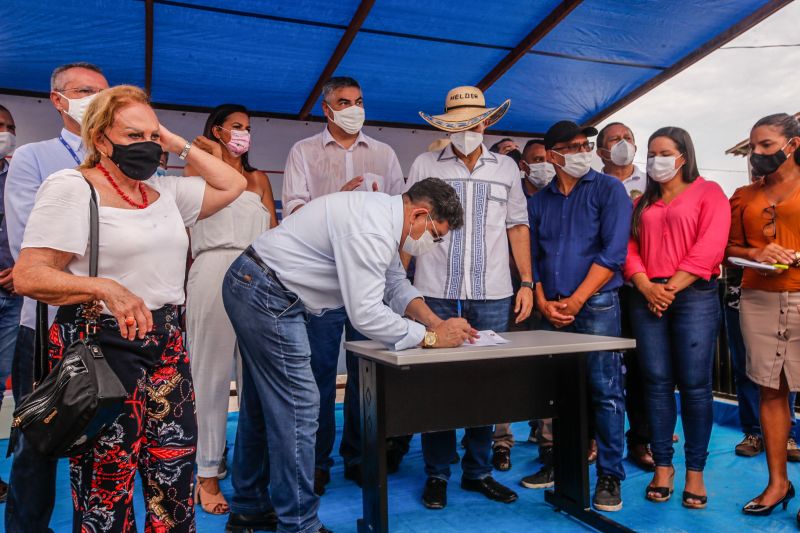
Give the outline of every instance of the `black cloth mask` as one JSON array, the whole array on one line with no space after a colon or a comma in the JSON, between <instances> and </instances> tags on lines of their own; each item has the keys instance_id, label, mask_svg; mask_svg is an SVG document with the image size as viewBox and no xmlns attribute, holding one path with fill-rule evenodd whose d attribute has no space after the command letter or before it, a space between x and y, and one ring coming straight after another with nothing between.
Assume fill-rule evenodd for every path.
<instances>
[{"instance_id":1,"label":"black cloth mask","mask_svg":"<svg viewBox=\"0 0 800 533\"><path fill-rule=\"evenodd\" d=\"M106 139L112 144L113 150L110 158L126 176L134 180L143 181L148 179L154 175L158 167L163 150L160 144L150 141L138 142L127 145L123 145L114 143L106 135Z\"/></svg>"}]
</instances>

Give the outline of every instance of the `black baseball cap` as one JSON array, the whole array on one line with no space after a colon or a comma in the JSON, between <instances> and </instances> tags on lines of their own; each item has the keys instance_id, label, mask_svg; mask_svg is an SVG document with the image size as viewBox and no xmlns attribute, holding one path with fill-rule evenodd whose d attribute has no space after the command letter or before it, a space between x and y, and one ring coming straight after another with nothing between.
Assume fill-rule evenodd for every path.
<instances>
[{"instance_id":1,"label":"black baseball cap","mask_svg":"<svg viewBox=\"0 0 800 533\"><path fill-rule=\"evenodd\" d=\"M586 127L582 127L572 121L564 120L556 123L549 128L544 137L544 143L545 149L550 150L557 143L568 141L581 134L590 137L596 136L599 131L595 128L590 126Z\"/></svg>"}]
</instances>

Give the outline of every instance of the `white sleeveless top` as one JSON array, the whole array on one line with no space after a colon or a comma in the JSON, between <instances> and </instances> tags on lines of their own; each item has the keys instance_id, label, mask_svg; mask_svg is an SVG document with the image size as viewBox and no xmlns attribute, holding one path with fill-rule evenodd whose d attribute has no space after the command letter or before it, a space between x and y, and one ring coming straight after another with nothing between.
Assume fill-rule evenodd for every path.
<instances>
[{"instance_id":1,"label":"white sleeveless top","mask_svg":"<svg viewBox=\"0 0 800 533\"><path fill-rule=\"evenodd\" d=\"M210 217L198 222L190 229L192 257L196 259L201 253L211 250L229 249L239 252L244 250L260 235L270 227L270 213L263 204L259 195L251 191L244 191L234 202Z\"/></svg>"},{"instance_id":2,"label":"white sleeveless top","mask_svg":"<svg viewBox=\"0 0 800 533\"><path fill-rule=\"evenodd\" d=\"M188 239L185 228L196 223L201 208L206 185L201 177L151 177L146 183L159 192L159 198L144 209L123 209L104 206L103 197L99 197L99 242L98 277L113 279L144 300L149 309L154 310L168 304L183 305L185 296L183 290ZM45 180L36 195L36 200L25 230L22 248L48 248L76 254L65 270L74 275L89 276L89 204L91 196L89 186L77 169L66 169L53 174Z\"/></svg>"}]
</instances>

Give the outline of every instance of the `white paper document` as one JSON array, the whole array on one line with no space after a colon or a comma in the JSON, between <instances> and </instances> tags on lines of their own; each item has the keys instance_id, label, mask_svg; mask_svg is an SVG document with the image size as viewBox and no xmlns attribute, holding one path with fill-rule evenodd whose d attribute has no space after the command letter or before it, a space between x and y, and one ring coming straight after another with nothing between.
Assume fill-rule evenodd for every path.
<instances>
[{"instance_id":1,"label":"white paper document","mask_svg":"<svg viewBox=\"0 0 800 533\"><path fill-rule=\"evenodd\" d=\"M478 347L484 347L509 343L510 341L502 337L492 330L483 330L478 332L479 338L475 339L475 343L470 343L469 341L465 341L463 345L465 346Z\"/></svg>"},{"instance_id":2,"label":"white paper document","mask_svg":"<svg viewBox=\"0 0 800 533\"><path fill-rule=\"evenodd\" d=\"M362 190L370 192L385 192L385 185L383 176L369 172L365 172L363 176L364 180L357 190Z\"/></svg>"},{"instance_id":3,"label":"white paper document","mask_svg":"<svg viewBox=\"0 0 800 533\"><path fill-rule=\"evenodd\" d=\"M730 257L728 260L730 263L741 267L772 271L779 270L774 266L769 264L761 263L741 258L735 257Z\"/></svg>"}]
</instances>

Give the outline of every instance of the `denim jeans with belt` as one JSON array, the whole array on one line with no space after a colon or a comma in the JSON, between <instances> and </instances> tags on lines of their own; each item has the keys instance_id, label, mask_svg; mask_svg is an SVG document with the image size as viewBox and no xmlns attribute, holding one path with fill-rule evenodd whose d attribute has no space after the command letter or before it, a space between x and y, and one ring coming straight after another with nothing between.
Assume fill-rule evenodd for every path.
<instances>
[{"instance_id":1,"label":"denim jeans with belt","mask_svg":"<svg viewBox=\"0 0 800 533\"><path fill-rule=\"evenodd\" d=\"M313 491L315 440L318 427L319 395L311 368L311 354L306 327L307 315L303 302L247 255L243 254L233 262L223 281L223 299L226 311L236 332L243 363L243 400L239 415L239 428L235 445L232 480L235 492L231 505L231 512L251 514L268 510L270 503L267 499L265 482L269 482L271 502L278 516L279 532L314 533L322 527L318 515L319 499Z\"/></svg>"},{"instance_id":2,"label":"denim jeans with belt","mask_svg":"<svg viewBox=\"0 0 800 533\"><path fill-rule=\"evenodd\" d=\"M587 353L587 365L589 392L593 424L589 423L597 441L598 455L596 464L598 475L609 475L620 480L626 479L622 462L624 445L625 403L623 388L622 357L619 352L601 351ZM556 328L548 320L543 320L542 329L567 332L619 337L621 329L619 294L615 289L595 294L588 299L571 324L562 328Z\"/></svg>"},{"instance_id":3,"label":"denim jeans with belt","mask_svg":"<svg viewBox=\"0 0 800 533\"><path fill-rule=\"evenodd\" d=\"M671 466L674 451L672 437L677 420L677 411L674 393L676 384L680 392L681 414L685 440L686 470L701 471L705 468L713 420L712 368L715 347L721 319L721 310L716 280L699 280L677 294L673 302L660 319L649 310L647 301L640 292L631 301L631 313L634 332L641 357L641 368L645 379L648 410L652 434L651 449L656 466Z\"/></svg>"},{"instance_id":4,"label":"denim jeans with belt","mask_svg":"<svg viewBox=\"0 0 800 533\"><path fill-rule=\"evenodd\" d=\"M481 479L491 475L492 467L490 460L493 431L493 426L465 428L465 452L462 462L463 477L467 479ZM460 300L461 316L467 320L473 328L480 330L492 329L497 332L507 331L513 297L494 300ZM455 429L422 434L422 448L426 474L430 477L448 480L451 474L450 462L456 453L456 439ZM451 299L425 298L426 303L440 318L445 319L459 316L458 310L459 300Z\"/></svg>"}]
</instances>

